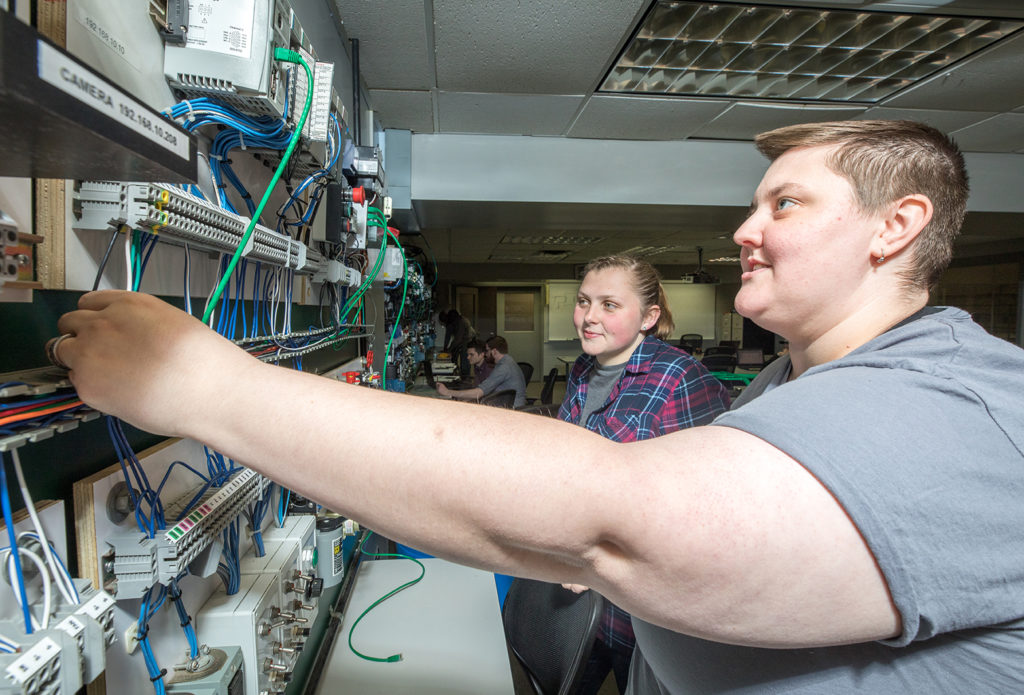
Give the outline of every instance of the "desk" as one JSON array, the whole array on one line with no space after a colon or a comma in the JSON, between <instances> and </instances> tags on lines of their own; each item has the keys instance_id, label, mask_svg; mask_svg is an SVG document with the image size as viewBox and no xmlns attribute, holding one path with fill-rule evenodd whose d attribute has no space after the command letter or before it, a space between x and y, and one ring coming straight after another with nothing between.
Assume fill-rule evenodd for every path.
<instances>
[{"instance_id":1,"label":"desk","mask_svg":"<svg viewBox=\"0 0 1024 695\"><path fill-rule=\"evenodd\" d=\"M350 626L368 605L392 589L416 577L420 570L414 562L399 560L364 560L360 565L346 614L317 690L317 695L364 695L406 693L413 695L514 694L509 659L492 574L435 558L421 559L427 571L422 581L380 604L358 624L352 644L366 655L384 657L401 652L404 660L393 663L368 662L354 655L347 645Z\"/></svg>"},{"instance_id":2,"label":"desk","mask_svg":"<svg viewBox=\"0 0 1024 695\"><path fill-rule=\"evenodd\" d=\"M560 355L555 358L564 364L565 375L567 382L570 373L570 369L577 359L578 355Z\"/></svg>"},{"instance_id":3,"label":"desk","mask_svg":"<svg viewBox=\"0 0 1024 695\"><path fill-rule=\"evenodd\" d=\"M738 373L728 372L712 371L710 374L720 381L725 382L742 382L744 386L749 385L757 375L756 373Z\"/></svg>"}]
</instances>

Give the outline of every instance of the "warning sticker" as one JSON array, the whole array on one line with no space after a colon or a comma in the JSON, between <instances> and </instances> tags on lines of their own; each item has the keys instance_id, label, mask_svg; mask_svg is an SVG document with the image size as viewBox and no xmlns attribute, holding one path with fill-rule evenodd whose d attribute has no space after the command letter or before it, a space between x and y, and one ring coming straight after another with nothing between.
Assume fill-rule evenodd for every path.
<instances>
[{"instance_id":1,"label":"warning sticker","mask_svg":"<svg viewBox=\"0 0 1024 695\"><path fill-rule=\"evenodd\" d=\"M343 537L339 537L332 542L332 554L333 558L332 567L332 577L342 575L344 571L344 561L342 549Z\"/></svg>"}]
</instances>

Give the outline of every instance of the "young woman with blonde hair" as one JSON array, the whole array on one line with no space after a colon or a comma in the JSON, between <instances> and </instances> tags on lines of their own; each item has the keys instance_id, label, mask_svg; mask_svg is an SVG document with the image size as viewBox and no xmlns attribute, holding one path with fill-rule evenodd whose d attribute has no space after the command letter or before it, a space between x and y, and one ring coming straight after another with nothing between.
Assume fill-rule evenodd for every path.
<instances>
[{"instance_id":1,"label":"young woman with blonde hair","mask_svg":"<svg viewBox=\"0 0 1024 695\"><path fill-rule=\"evenodd\" d=\"M658 272L649 262L626 256L609 256L593 260L585 267L573 319L584 353L576 361L568 377L566 395L559 413L560 419L580 425L616 442L645 440L688 427L707 424L729 407L729 398L723 386L692 356L664 342L675 328ZM621 691L625 690L635 641L629 614L608 601L581 687L583 695L596 693L611 670ZM578 592L584 588L576 585L564 585Z\"/></svg>"}]
</instances>

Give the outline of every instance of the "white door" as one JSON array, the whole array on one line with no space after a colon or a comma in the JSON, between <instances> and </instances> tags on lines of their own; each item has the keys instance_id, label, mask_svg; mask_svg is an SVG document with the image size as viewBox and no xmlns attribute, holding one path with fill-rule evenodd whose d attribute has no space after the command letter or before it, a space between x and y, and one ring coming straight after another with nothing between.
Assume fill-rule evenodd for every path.
<instances>
[{"instance_id":1,"label":"white door","mask_svg":"<svg viewBox=\"0 0 1024 695\"><path fill-rule=\"evenodd\" d=\"M509 352L517 362L527 362L534 366L534 371L530 381L542 380L542 349L543 331L541 323L541 288L524 288L513 290L502 290L497 293L497 334L505 338L509 345Z\"/></svg>"}]
</instances>

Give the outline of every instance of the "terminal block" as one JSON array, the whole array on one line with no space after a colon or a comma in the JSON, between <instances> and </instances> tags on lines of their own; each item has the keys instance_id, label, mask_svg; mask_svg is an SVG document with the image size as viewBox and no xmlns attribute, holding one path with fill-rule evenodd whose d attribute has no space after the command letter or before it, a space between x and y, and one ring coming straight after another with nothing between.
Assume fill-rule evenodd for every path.
<instances>
[{"instance_id":1,"label":"terminal block","mask_svg":"<svg viewBox=\"0 0 1024 695\"><path fill-rule=\"evenodd\" d=\"M91 682L106 669L106 650L113 640L113 621L114 601L105 592L94 590L87 579L73 579L81 603L76 604L63 602L57 593L56 605L51 607L49 628L38 629L30 635L21 635L16 640L25 654L45 637L60 647L59 663L52 669L60 672L53 682L58 689L52 692L74 693L85 683ZM0 634L17 635L23 631L23 622L12 620L0 621ZM18 687L28 687L29 679L27 666L39 663L30 659L20 663L16 670L25 676ZM41 596L32 601L32 613L39 615ZM0 667L13 665L13 659L0 656ZM5 690L0 682L0 693L24 691L22 690ZM41 682L40 675L44 671L39 671L35 673L37 683ZM49 653L47 645L36 653ZM45 690L29 690L23 692L49 692Z\"/></svg>"},{"instance_id":2,"label":"terminal block","mask_svg":"<svg viewBox=\"0 0 1024 695\"><path fill-rule=\"evenodd\" d=\"M219 252L233 253L238 247L250 222L249 218L225 210L174 186L157 183L130 183L87 181L81 184L78 194L81 215L74 228L81 230L106 230L124 226L160 234L162 239ZM323 270L326 261L319 252L286 235L257 224L241 254L247 258L293 269L300 274L313 274Z\"/></svg>"},{"instance_id":3,"label":"terminal block","mask_svg":"<svg viewBox=\"0 0 1024 695\"><path fill-rule=\"evenodd\" d=\"M17 279L19 274L19 263L15 250L19 245L18 227L15 221L8 215L0 210L0 280L6 280Z\"/></svg>"},{"instance_id":4,"label":"terminal block","mask_svg":"<svg viewBox=\"0 0 1024 695\"><path fill-rule=\"evenodd\" d=\"M339 283L342 285L350 287L357 287L362 281L362 276L356 269L345 266L341 261L331 260L327 260L325 271L314 276L312 281L317 282Z\"/></svg>"},{"instance_id":5,"label":"terminal block","mask_svg":"<svg viewBox=\"0 0 1024 695\"><path fill-rule=\"evenodd\" d=\"M19 637L22 653L0 655L0 666L4 677L0 684L0 695L72 695L83 687L81 657L75 637L60 629L47 629Z\"/></svg>"},{"instance_id":6,"label":"terminal block","mask_svg":"<svg viewBox=\"0 0 1024 695\"><path fill-rule=\"evenodd\" d=\"M219 542L219 534L230 522L241 514L246 505L262 497L270 481L253 470L243 469L221 487L208 490L205 497L180 521L154 538L148 538L140 533L127 533L109 537L108 542L114 552L111 566L116 582L116 596L118 600L141 597L149 587L156 583L169 583L192 565L193 561L202 560L205 551L212 545ZM195 495L194 491L183 496L165 508L165 514L170 518L176 518L184 507Z\"/></svg>"},{"instance_id":7,"label":"terminal block","mask_svg":"<svg viewBox=\"0 0 1024 695\"><path fill-rule=\"evenodd\" d=\"M44 637L19 655L0 655L0 663L3 667L4 681L0 693L15 693L19 695L47 695L60 692L61 648L58 642L48 637Z\"/></svg>"}]
</instances>

